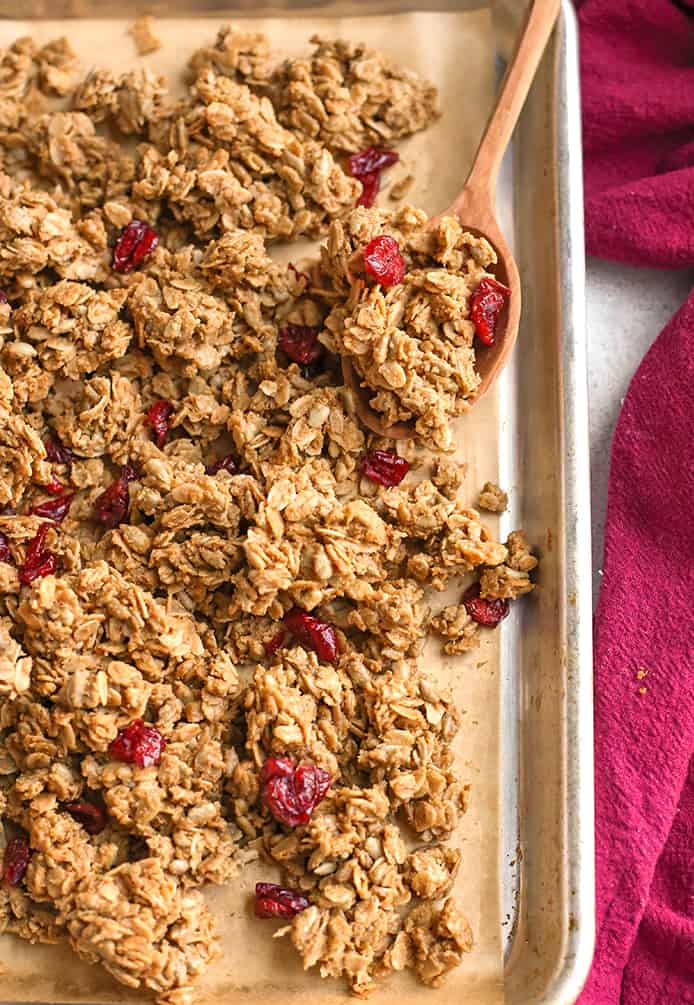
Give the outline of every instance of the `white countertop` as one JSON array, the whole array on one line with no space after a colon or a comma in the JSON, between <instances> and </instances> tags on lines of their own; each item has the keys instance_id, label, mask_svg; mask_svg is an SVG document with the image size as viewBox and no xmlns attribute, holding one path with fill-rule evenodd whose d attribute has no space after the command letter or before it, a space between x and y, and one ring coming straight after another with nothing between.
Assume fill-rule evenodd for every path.
<instances>
[{"instance_id":1,"label":"white countertop","mask_svg":"<svg viewBox=\"0 0 694 1005\"><path fill-rule=\"evenodd\" d=\"M694 286L694 269L670 271L639 268L589 258L587 269L587 324L593 531L594 603L597 599L601 568L611 440L621 405L631 379L645 353L665 325L685 300Z\"/></svg>"}]
</instances>

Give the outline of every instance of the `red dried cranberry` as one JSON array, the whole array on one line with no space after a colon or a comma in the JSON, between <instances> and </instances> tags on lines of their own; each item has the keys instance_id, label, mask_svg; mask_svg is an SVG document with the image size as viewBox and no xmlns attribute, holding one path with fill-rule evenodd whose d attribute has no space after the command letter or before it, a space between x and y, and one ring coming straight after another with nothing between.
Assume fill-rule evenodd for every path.
<instances>
[{"instance_id":1,"label":"red dried cranberry","mask_svg":"<svg viewBox=\"0 0 694 1005\"><path fill-rule=\"evenodd\" d=\"M237 464L232 454L228 454L206 466L205 471L207 475L214 475L223 469L234 475L237 471Z\"/></svg>"},{"instance_id":2,"label":"red dried cranberry","mask_svg":"<svg viewBox=\"0 0 694 1005\"><path fill-rule=\"evenodd\" d=\"M57 436L51 435L46 438L44 442L44 446L48 460L57 463L69 465L73 462L74 456L72 451L61 442Z\"/></svg>"},{"instance_id":3,"label":"red dried cranberry","mask_svg":"<svg viewBox=\"0 0 694 1005\"><path fill-rule=\"evenodd\" d=\"M293 608L284 617L284 623L291 633L303 643L315 651L319 658L329 662L335 662L338 656L336 632L331 625L321 621L314 616L298 608Z\"/></svg>"},{"instance_id":4,"label":"red dried cranberry","mask_svg":"<svg viewBox=\"0 0 694 1005\"><path fill-rule=\"evenodd\" d=\"M114 759L135 765L142 768L158 765L167 741L154 726L146 724L140 719L136 719L120 731L109 747L109 752Z\"/></svg>"},{"instance_id":5,"label":"red dried cranberry","mask_svg":"<svg viewBox=\"0 0 694 1005\"><path fill-rule=\"evenodd\" d=\"M2 873L4 882L10 886L19 886L24 876L32 854L32 850L25 839L18 837L10 840L7 844L4 852Z\"/></svg>"},{"instance_id":6,"label":"red dried cranberry","mask_svg":"<svg viewBox=\"0 0 694 1005\"><path fill-rule=\"evenodd\" d=\"M55 478L52 478L50 482L43 486L45 491L52 495L58 495L65 491L65 486Z\"/></svg>"},{"instance_id":7,"label":"red dried cranberry","mask_svg":"<svg viewBox=\"0 0 694 1005\"><path fill-rule=\"evenodd\" d=\"M40 525L36 534L27 546L25 561L19 572L19 578L21 583L28 585L36 579L44 577L53 573L56 567L56 556L45 547L45 539L51 527L50 522Z\"/></svg>"},{"instance_id":8,"label":"red dried cranberry","mask_svg":"<svg viewBox=\"0 0 694 1005\"><path fill-rule=\"evenodd\" d=\"M390 451L378 450L372 450L367 452L362 461L362 472L367 478L389 487L398 485L409 471L410 465L407 460Z\"/></svg>"},{"instance_id":9,"label":"red dried cranberry","mask_svg":"<svg viewBox=\"0 0 694 1005\"><path fill-rule=\"evenodd\" d=\"M295 767L288 757L277 758L271 757L266 761L261 772L262 798L264 803L276 819L290 827L308 824L315 808L325 796L331 784L331 777L328 772L314 765L308 764Z\"/></svg>"},{"instance_id":10,"label":"red dried cranberry","mask_svg":"<svg viewBox=\"0 0 694 1005\"><path fill-rule=\"evenodd\" d=\"M133 466L126 464L121 469L120 476L102 493L95 500L95 508L96 518L107 527L112 528L117 526L126 519L129 507L129 483L138 477L138 473Z\"/></svg>"},{"instance_id":11,"label":"red dried cranberry","mask_svg":"<svg viewBox=\"0 0 694 1005\"><path fill-rule=\"evenodd\" d=\"M375 172L358 177L363 188L357 201L356 205L371 208L374 204L380 190L380 174Z\"/></svg>"},{"instance_id":12,"label":"red dried cranberry","mask_svg":"<svg viewBox=\"0 0 694 1005\"><path fill-rule=\"evenodd\" d=\"M363 151L351 155L348 159L349 171L352 176L358 178L374 172L381 172L399 161L399 153L391 150L386 150L370 147Z\"/></svg>"},{"instance_id":13,"label":"red dried cranberry","mask_svg":"<svg viewBox=\"0 0 694 1005\"><path fill-rule=\"evenodd\" d=\"M262 785L275 778L282 777L289 777L293 776L295 769L294 762L287 756L277 757L271 756L266 759L261 768L260 777Z\"/></svg>"},{"instance_id":14,"label":"red dried cranberry","mask_svg":"<svg viewBox=\"0 0 694 1005\"><path fill-rule=\"evenodd\" d=\"M106 825L106 814L103 808L85 800L81 800L66 803L64 808L73 818L83 825L88 834L93 835L99 834L103 830Z\"/></svg>"},{"instance_id":15,"label":"red dried cranberry","mask_svg":"<svg viewBox=\"0 0 694 1005\"><path fill-rule=\"evenodd\" d=\"M348 160L349 173L360 181L362 185L362 192L358 200L357 205L372 207L380 189L380 176L382 171L399 160L399 155L396 151L382 150L372 147L350 156Z\"/></svg>"},{"instance_id":16,"label":"red dried cranberry","mask_svg":"<svg viewBox=\"0 0 694 1005\"><path fill-rule=\"evenodd\" d=\"M286 631L281 630L269 640L264 643L264 647L266 655L271 656L282 647L286 638Z\"/></svg>"},{"instance_id":17,"label":"red dried cranberry","mask_svg":"<svg viewBox=\"0 0 694 1005\"><path fill-rule=\"evenodd\" d=\"M156 444L159 448L163 447L168 436L170 425L170 420L175 410L174 406L171 402L164 400L158 400L146 411L147 419L154 432L154 437Z\"/></svg>"},{"instance_id":18,"label":"red dried cranberry","mask_svg":"<svg viewBox=\"0 0 694 1005\"><path fill-rule=\"evenodd\" d=\"M479 624L486 627L496 627L500 621L508 615L509 611L508 600L484 598L480 596L480 583L475 583L463 594L463 603L470 617Z\"/></svg>"},{"instance_id":19,"label":"red dried cranberry","mask_svg":"<svg viewBox=\"0 0 694 1005\"><path fill-rule=\"evenodd\" d=\"M256 916L264 919L276 917L286 919L292 918L304 910L309 906L309 902L305 896L298 891L281 887L277 884L258 882L255 889L255 901L254 908Z\"/></svg>"},{"instance_id":20,"label":"red dried cranberry","mask_svg":"<svg viewBox=\"0 0 694 1005\"><path fill-rule=\"evenodd\" d=\"M139 265L143 259L154 251L159 241L156 231L144 221L132 220L122 231L114 247L112 262L113 269L120 273L129 273Z\"/></svg>"},{"instance_id":21,"label":"red dried cranberry","mask_svg":"<svg viewBox=\"0 0 694 1005\"><path fill-rule=\"evenodd\" d=\"M54 499L48 500L31 508L30 512L34 515L50 519L58 523L62 522L68 512L75 493L71 493Z\"/></svg>"},{"instance_id":22,"label":"red dried cranberry","mask_svg":"<svg viewBox=\"0 0 694 1005\"><path fill-rule=\"evenodd\" d=\"M14 563L7 536L2 532L0 532L0 562L10 564L14 564Z\"/></svg>"},{"instance_id":23,"label":"red dried cranberry","mask_svg":"<svg viewBox=\"0 0 694 1005\"><path fill-rule=\"evenodd\" d=\"M279 331L278 340L278 345L293 362L304 365L314 362L322 353L323 347L318 340L319 329L312 327L293 324L289 324Z\"/></svg>"},{"instance_id":24,"label":"red dried cranberry","mask_svg":"<svg viewBox=\"0 0 694 1005\"><path fill-rule=\"evenodd\" d=\"M385 287L389 287L402 282L406 269L397 241L392 237L385 235L376 236L366 245L363 256L365 269L376 281Z\"/></svg>"},{"instance_id":25,"label":"red dried cranberry","mask_svg":"<svg viewBox=\"0 0 694 1005\"><path fill-rule=\"evenodd\" d=\"M474 324L477 337L486 345L493 345L495 338L495 329L498 316L504 306L505 300L511 293L510 289L491 277L483 278L472 296L471 305L471 316Z\"/></svg>"}]
</instances>

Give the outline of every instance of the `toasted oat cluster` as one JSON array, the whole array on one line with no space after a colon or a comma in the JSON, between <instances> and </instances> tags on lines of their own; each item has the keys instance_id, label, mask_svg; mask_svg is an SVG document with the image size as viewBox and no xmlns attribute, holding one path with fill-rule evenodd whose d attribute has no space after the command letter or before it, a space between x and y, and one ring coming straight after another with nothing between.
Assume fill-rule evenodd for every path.
<instances>
[{"instance_id":1,"label":"toasted oat cluster","mask_svg":"<svg viewBox=\"0 0 694 1005\"><path fill-rule=\"evenodd\" d=\"M395 212L357 209L346 219L332 222L322 262L340 297L326 321L334 350L349 357L368 392L371 407L382 415L387 427L402 421L412 423L419 438L428 446L443 451L454 448L450 419L467 411L481 380L476 370L475 325L470 315L473 296L496 262L496 253L487 241L464 231L456 217L444 217L429 227L424 213L408 205ZM405 268L403 280L389 285L370 281L366 251L383 234L396 240Z\"/></svg>"},{"instance_id":2,"label":"toasted oat cluster","mask_svg":"<svg viewBox=\"0 0 694 1005\"><path fill-rule=\"evenodd\" d=\"M249 862L261 860L268 881L258 884L255 915L280 920L303 962L365 997L387 972L410 968L423 983L437 988L472 946L472 935L451 894L461 855L450 839L467 804L468 788L455 772L452 745L461 719L450 695L417 661L428 631L437 631L450 654L467 650L508 613L509 601L532 589L529 574L537 563L520 531L501 544L459 494L464 469L447 458L426 456L414 443L378 439L359 425L352 395L342 383L338 354L348 352L388 420L415 418L421 439L442 450L451 444L448 422L476 386L469 297L494 261L491 249L446 219L427 231L422 213L354 208L360 184L343 169L340 152L423 129L435 115L434 89L380 55L345 42L320 42L314 56L274 67L264 38L223 28L214 44L191 56L188 95L174 102L164 81L145 68L118 76L96 69L80 80L65 39L42 47L22 38L0 56L0 804L4 841L0 914L3 930L34 942L66 941L80 956L165 1005L194 1002L193 981L218 953L215 920L204 902L205 886L230 883ZM382 233L398 240L407 272L387 289L365 271L364 246ZM327 235L318 259L304 267L279 265L267 251L271 239ZM432 616L430 594L455 582L461 603ZM140 141L137 152L102 129L103 122ZM140 47L153 48L149 22L134 33ZM45 94L66 96L62 105L44 105Z\"/></svg>"}]
</instances>

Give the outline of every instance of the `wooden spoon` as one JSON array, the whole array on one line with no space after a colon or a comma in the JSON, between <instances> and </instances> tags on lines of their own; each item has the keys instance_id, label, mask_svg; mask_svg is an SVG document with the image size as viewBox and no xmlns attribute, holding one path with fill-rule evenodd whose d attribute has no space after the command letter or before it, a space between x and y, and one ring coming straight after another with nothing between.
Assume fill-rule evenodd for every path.
<instances>
[{"instance_id":1,"label":"wooden spoon","mask_svg":"<svg viewBox=\"0 0 694 1005\"><path fill-rule=\"evenodd\" d=\"M531 0L515 51L501 84L497 101L481 140L463 190L442 216L456 215L465 229L477 236L485 237L496 251L498 262L493 275L512 292L497 321L495 341L490 347L479 346L476 356L477 369L481 380L473 400L479 399L493 384L506 362L517 338L521 306L521 284L516 263L497 222L495 208L495 190L499 168L560 9L560 0ZM404 439L416 436L413 421L386 427L382 415L370 408L369 399L375 392L361 385L359 376L348 357L342 357L342 369L345 385L355 393L357 415L364 424L375 433L389 438Z\"/></svg>"}]
</instances>

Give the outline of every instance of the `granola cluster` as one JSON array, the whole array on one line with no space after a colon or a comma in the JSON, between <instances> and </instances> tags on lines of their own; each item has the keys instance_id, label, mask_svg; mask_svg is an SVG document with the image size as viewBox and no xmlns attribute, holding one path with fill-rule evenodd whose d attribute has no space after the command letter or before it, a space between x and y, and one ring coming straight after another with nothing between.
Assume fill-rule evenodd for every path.
<instances>
[{"instance_id":1,"label":"granola cluster","mask_svg":"<svg viewBox=\"0 0 694 1005\"><path fill-rule=\"evenodd\" d=\"M360 185L343 170L341 153L423 129L436 115L434 88L362 46L320 40L312 57L274 65L265 39L224 27L213 45L191 56L187 97L174 102L165 82L145 68L117 76L98 69L68 85L75 61L64 39L40 48L23 38L0 55L0 795L4 842L1 929L32 941L67 941L78 954L165 1005L194 1002L193 980L218 953L214 921L201 892L205 885L229 883L254 859L291 890L264 894L262 917L278 916L304 963L366 995L387 972L407 968L435 988L472 947L472 933L451 897L461 852L448 842L467 804L468 788L456 775L452 745L461 719L448 690L427 676L417 660L430 628L442 635L448 653L469 649L515 597L529 591L535 560L521 531L501 543L459 495L461 466L370 435L357 421L354 399L341 380L338 353L348 352L387 419L415 417L421 439L442 450L451 445L448 421L476 388L469 293L493 262L493 251L448 219L427 230L423 215L409 206L390 214L354 206ZM380 232L397 236L409 267L405 281L389 291L367 281L361 264L363 244ZM301 268L277 264L267 251L269 240L328 234L318 260ZM431 592L473 577L476 596L432 618ZM140 52L156 43L148 20L133 31ZM114 140L103 124L139 139L136 152ZM482 504L500 510L501 491L486 485ZM47 108L44 93L66 95L64 106ZM270 800L267 765L277 772Z\"/></svg>"}]
</instances>

